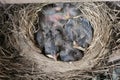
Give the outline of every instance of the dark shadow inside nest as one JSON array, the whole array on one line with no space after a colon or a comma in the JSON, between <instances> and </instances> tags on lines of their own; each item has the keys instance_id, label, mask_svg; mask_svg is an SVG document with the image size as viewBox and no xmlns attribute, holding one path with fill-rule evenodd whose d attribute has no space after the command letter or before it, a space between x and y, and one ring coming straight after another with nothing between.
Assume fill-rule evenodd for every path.
<instances>
[{"instance_id":1,"label":"dark shadow inside nest","mask_svg":"<svg viewBox=\"0 0 120 80\"><path fill-rule=\"evenodd\" d=\"M68 62L71 61L76 61L80 60L84 56L84 52L89 46L92 40L93 36L93 32L94 32L93 28L88 20L82 17L82 13L79 8L77 8L74 4L70 3L58 3L56 4L49 4L43 7L41 11L38 14L39 19L37 28L37 32L34 37L37 45L41 50L43 54L44 55L55 60Z\"/></svg>"}]
</instances>

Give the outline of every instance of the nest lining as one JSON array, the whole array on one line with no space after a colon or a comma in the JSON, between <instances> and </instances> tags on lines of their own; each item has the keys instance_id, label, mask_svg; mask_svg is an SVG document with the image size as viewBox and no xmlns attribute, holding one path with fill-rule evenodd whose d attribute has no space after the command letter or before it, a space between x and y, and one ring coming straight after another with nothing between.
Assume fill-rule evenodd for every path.
<instances>
[{"instance_id":1,"label":"nest lining","mask_svg":"<svg viewBox=\"0 0 120 80\"><path fill-rule=\"evenodd\" d=\"M41 54L41 50L35 45L34 37L35 29L35 25L38 21L37 22L38 15L37 13L41 10L42 6L47 4L30 5L26 5L26 6L21 8L15 12L16 11L15 9L14 14L10 14L11 20L13 28L11 38L12 42L11 40L12 46L13 46L18 50L20 55L34 63L36 63L38 68L44 72L50 73L55 72L64 72L76 70L88 70L92 68L96 65L97 65L100 60L104 58L104 57L108 52L110 50L106 49L110 34L110 28L111 30L110 24L111 24L108 16L106 10L107 8L105 4L103 3L78 3L78 6L82 12L84 17L90 21L94 29L94 35L93 40L90 46L85 52L85 56L80 60L72 63L56 61L50 59Z\"/></svg>"}]
</instances>

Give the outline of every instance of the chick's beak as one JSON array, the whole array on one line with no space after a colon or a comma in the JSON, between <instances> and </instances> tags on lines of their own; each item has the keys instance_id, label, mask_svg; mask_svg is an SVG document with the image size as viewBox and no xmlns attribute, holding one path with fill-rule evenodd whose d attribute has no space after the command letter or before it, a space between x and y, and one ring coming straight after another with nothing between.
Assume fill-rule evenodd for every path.
<instances>
[{"instance_id":1,"label":"chick's beak","mask_svg":"<svg viewBox=\"0 0 120 80\"><path fill-rule=\"evenodd\" d=\"M53 55L47 55L48 57L54 59L56 62L57 60L57 56L58 58L59 54L55 54Z\"/></svg>"},{"instance_id":2,"label":"chick's beak","mask_svg":"<svg viewBox=\"0 0 120 80\"><path fill-rule=\"evenodd\" d=\"M79 45L75 42L77 41L73 41L73 48L79 49L80 50L85 51L85 48L80 47L82 46L77 46Z\"/></svg>"},{"instance_id":3,"label":"chick's beak","mask_svg":"<svg viewBox=\"0 0 120 80\"><path fill-rule=\"evenodd\" d=\"M54 53L53 58L56 62L59 55L58 53L56 54L55 55Z\"/></svg>"},{"instance_id":4,"label":"chick's beak","mask_svg":"<svg viewBox=\"0 0 120 80\"><path fill-rule=\"evenodd\" d=\"M57 60L57 56L55 55L53 55L53 58L56 62Z\"/></svg>"}]
</instances>

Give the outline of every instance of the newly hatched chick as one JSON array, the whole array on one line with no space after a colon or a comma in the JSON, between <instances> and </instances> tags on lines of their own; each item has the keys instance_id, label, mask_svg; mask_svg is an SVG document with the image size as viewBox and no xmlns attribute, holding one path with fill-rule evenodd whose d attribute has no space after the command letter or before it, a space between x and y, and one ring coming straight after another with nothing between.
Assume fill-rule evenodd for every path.
<instances>
[{"instance_id":1,"label":"newly hatched chick","mask_svg":"<svg viewBox=\"0 0 120 80\"><path fill-rule=\"evenodd\" d=\"M62 25L60 22L64 23L63 22L65 23L65 20L64 13L61 12L62 7L63 8L62 4L63 5L62 3L59 3L55 4L50 4L46 6L43 7L41 11L42 13L43 15L44 13L45 18L44 16L46 24L52 25L53 26Z\"/></svg>"},{"instance_id":2,"label":"newly hatched chick","mask_svg":"<svg viewBox=\"0 0 120 80\"><path fill-rule=\"evenodd\" d=\"M54 59L55 60L57 60L57 47L55 45L54 40L52 36L52 32L50 30L47 34L46 32L44 44L45 54L47 56Z\"/></svg>"},{"instance_id":3,"label":"newly hatched chick","mask_svg":"<svg viewBox=\"0 0 120 80\"><path fill-rule=\"evenodd\" d=\"M71 46L73 45L69 43L65 43L64 48L65 49L61 50L60 55L60 60L67 62L72 61L76 61L81 59L84 55L85 54L81 51L77 49L75 49Z\"/></svg>"},{"instance_id":4,"label":"newly hatched chick","mask_svg":"<svg viewBox=\"0 0 120 80\"><path fill-rule=\"evenodd\" d=\"M78 27L76 30L77 34L79 34L79 37L77 37L76 41L79 47L80 46L84 48L87 48L90 44L92 40L93 36L93 29L90 23L87 19L83 18L78 18L77 23L79 24L77 25L76 23L76 27ZM74 26L74 28L75 28L75 27Z\"/></svg>"},{"instance_id":5,"label":"newly hatched chick","mask_svg":"<svg viewBox=\"0 0 120 80\"><path fill-rule=\"evenodd\" d=\"M56 57L58 60L60 52L62 50L64 43L63 30L63 28L62 27L58 25L58 26L55 27L51 27L52 35L53 36L55 45L57 49L57 55Z\"/></svg>"},{"instance_id":6,"label":"newly hatched chick","mask_svg":"<svg viewBox=\"0 0 120 80\"><path fill-rule=\"evenodd\" d=\"M76 8L76 6L71 3L64 3L63 8L64 6L63 11L63 13L66 14L66 17L71 18L76 17L81 15L81 13L80 9Z\"/></svg>"},{"instance_id":7,"label":"newly hatched chick","mask_svg":"<svg viewBox=\"0 0 120 80\"><path fill-rule=\"evenodd\" d=\"M93 31L92 27L89 22L89 21L83 18L77 18L75 19L69 19L65 26L66 37L68 37L66 39L73 42L73 47L79 49L81 49L83 51L85 50L81 48L87 48L91 42L93 37Z\"/></svg>"},{"instance_id":8,"label":"newly hatched chick","mask_svg":"<svg viewBox=\"0 0 120 80\"><path fill-rule=\"evenodd\" d=\"M44 51L45 56L46 56L55 60L57 60L57 47L55 46L54 39L53 40L52 32L50 30L50 26L46 26L45 24L43 30L41 26L40 28L36 34L36 40L39 46L39 49L40 47L42 51ZM47 29L46 30L46 28L47 28Z\"/></svg>"}]
</instances>

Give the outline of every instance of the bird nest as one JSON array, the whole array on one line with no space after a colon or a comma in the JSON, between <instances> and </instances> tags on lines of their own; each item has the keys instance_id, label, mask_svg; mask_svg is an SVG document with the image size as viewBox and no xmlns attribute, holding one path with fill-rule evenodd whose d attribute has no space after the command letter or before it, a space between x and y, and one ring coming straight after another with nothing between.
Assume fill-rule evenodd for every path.
<instances>
[{"instance_id":1,"label":"bird nest","mask_svg":"<svg viewBox=\"0 0 120 80\"><path fill-rule=\"evenodd\" d=\"M107 12L108 8L105 3L99 3L101 2L94 3L90 2L92 3L78 3L77 6L81 11L84 17L89 20L94 30L93 39L90 45L85 52L84 56L81 60L72 62L73 63L59 61L55 61L44 56L41 51L36 44L36 42L34 38L34 34L36 33L36 27L39 22L38 18L38 14L41 9L44 6L48 4L32 4L8 5L4 5L0 6L0 10L2 14L0 14L1 22L0 26L1 25L0 29L2 34L0 34L1 38L0 48L1 52L0 57L1 55L0 64L4 67L0 69L2 70L0 74L3 74L2 78L13 78L13 80L16 76L16 80L23 78L28 79L28 80L32 78L37 79L37 78L44 79L58 79L67 78L65 79L71 78L75 76L80 76L80 73L83 72L91 70L96 67L102 65L102 61L108 53L109 51L108 45L109 43L111 32L111 22L109 17L109 13ZM12 75L9 77L6 75L8 74ZM5 73L6 70L9 73ZM43 76L42 77L42 78L39 77Z\"/></svg>"}]
</instances>

